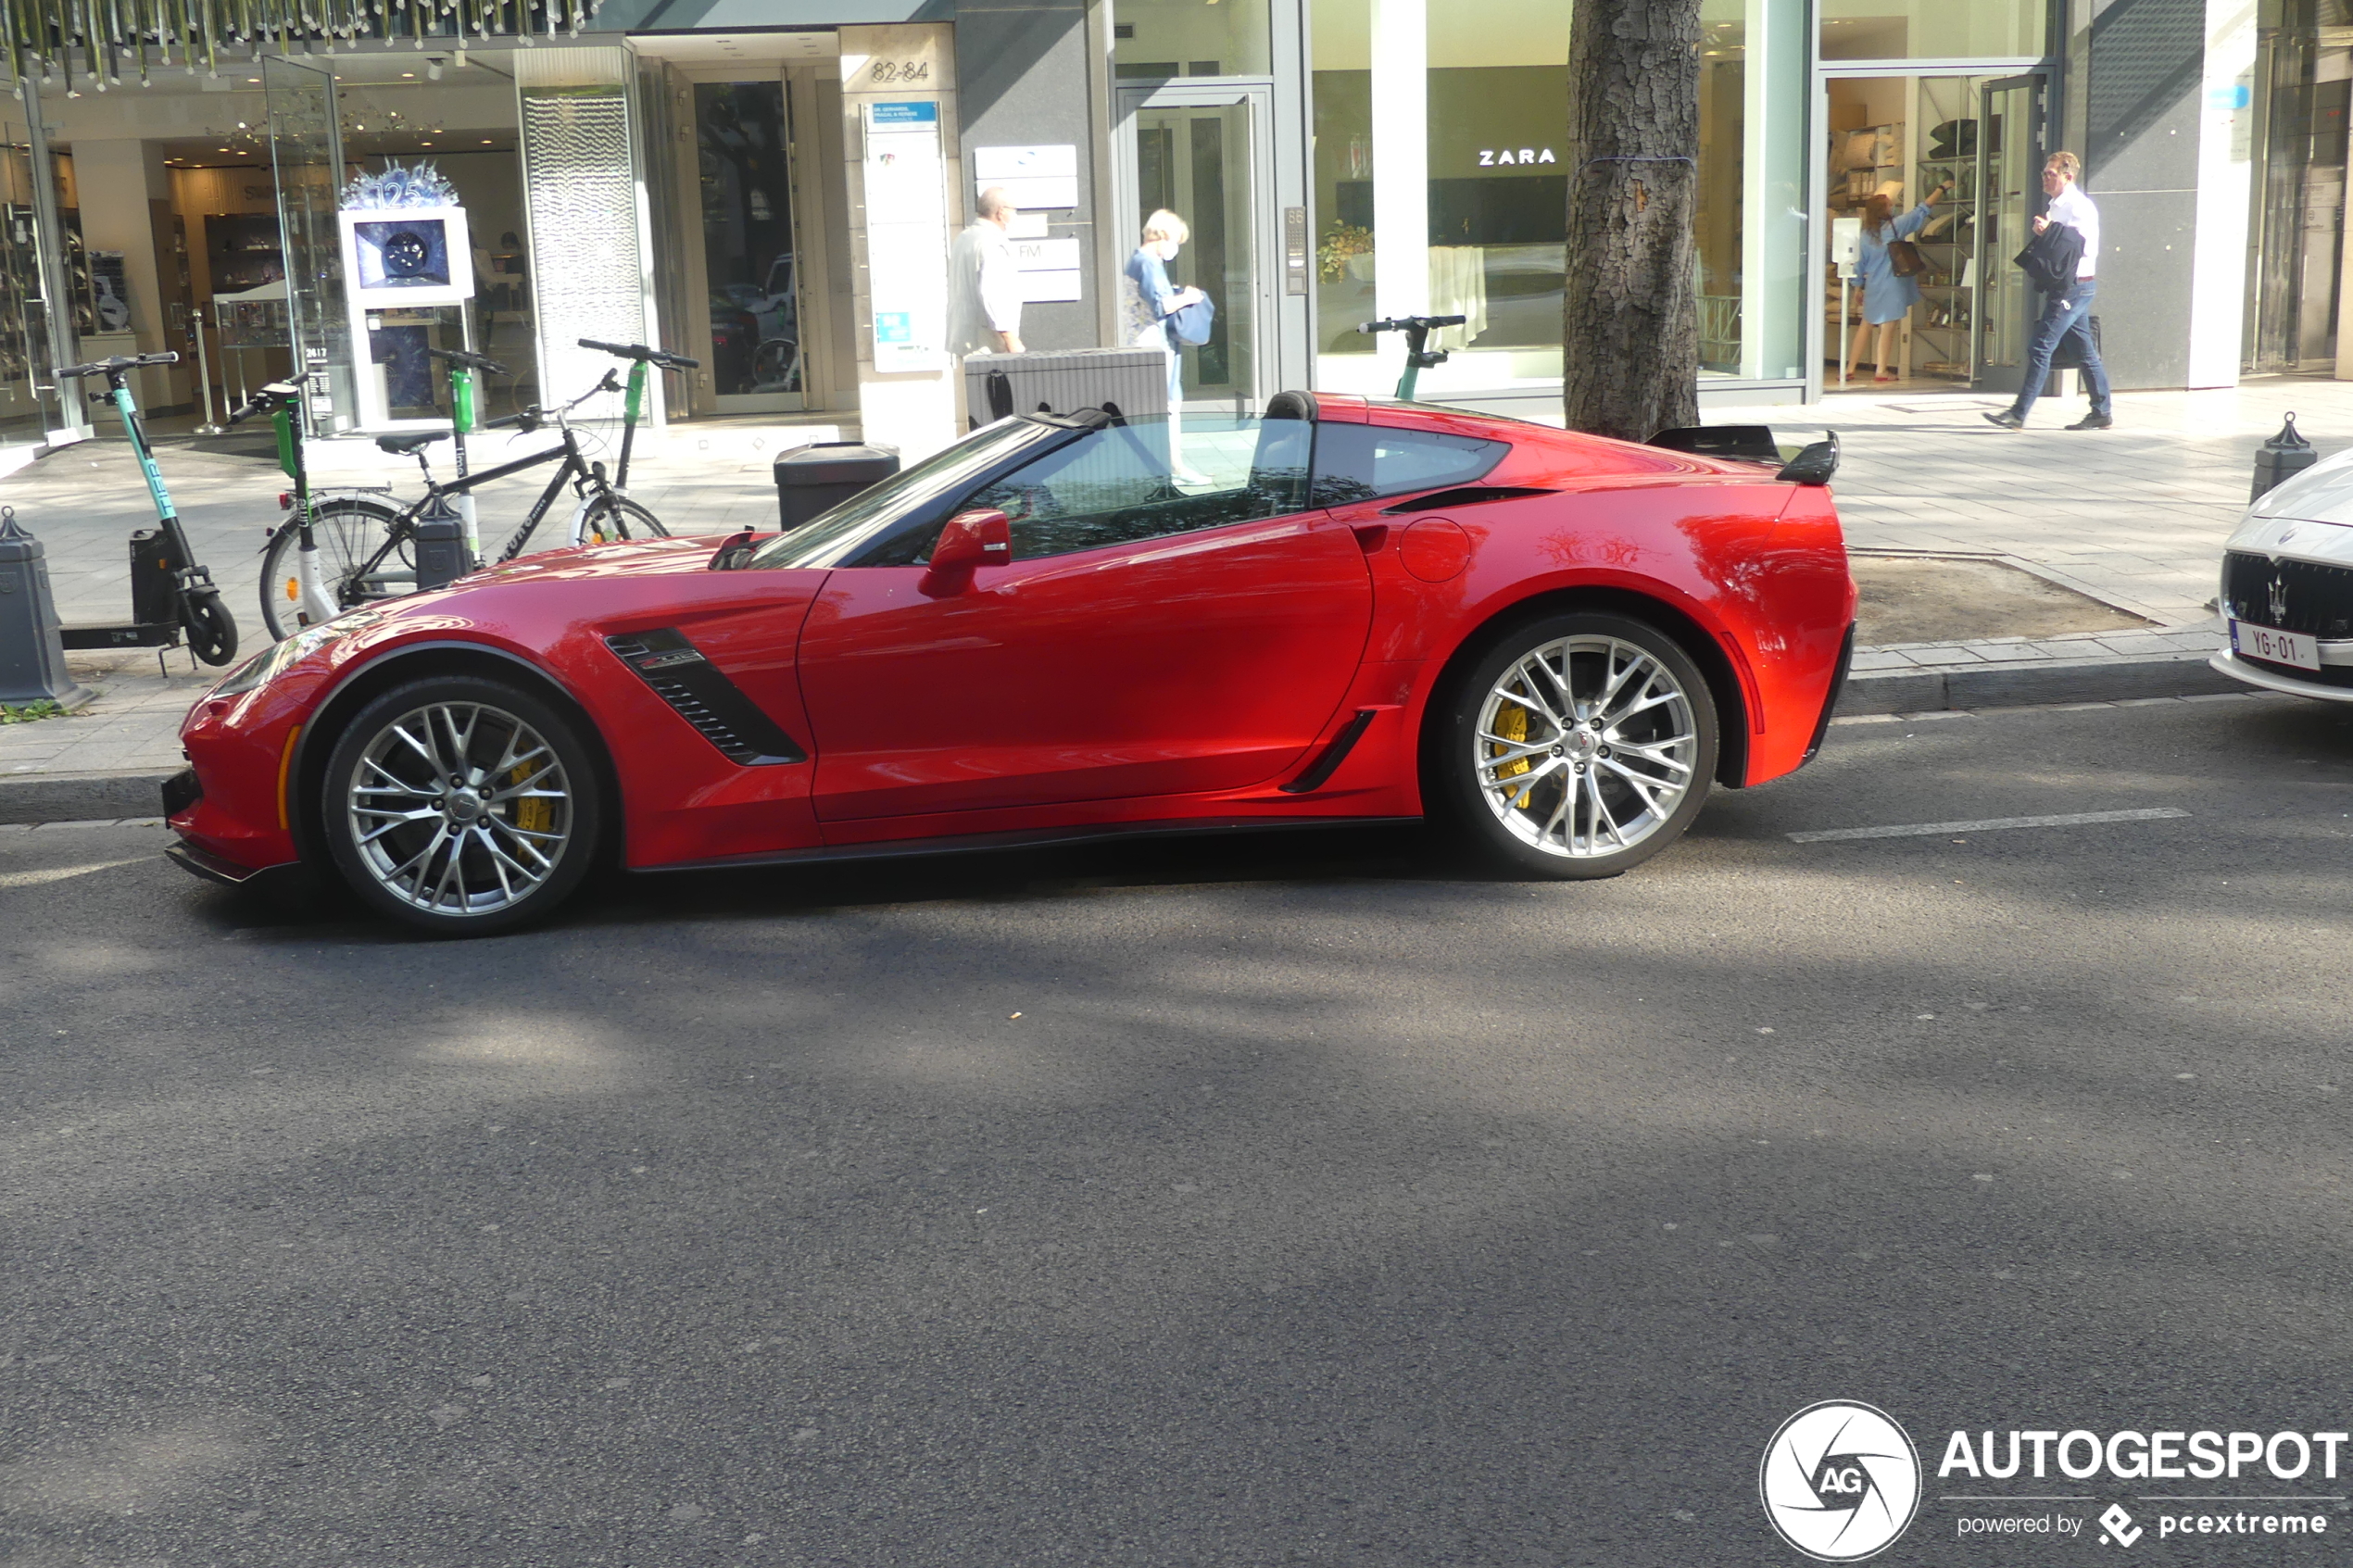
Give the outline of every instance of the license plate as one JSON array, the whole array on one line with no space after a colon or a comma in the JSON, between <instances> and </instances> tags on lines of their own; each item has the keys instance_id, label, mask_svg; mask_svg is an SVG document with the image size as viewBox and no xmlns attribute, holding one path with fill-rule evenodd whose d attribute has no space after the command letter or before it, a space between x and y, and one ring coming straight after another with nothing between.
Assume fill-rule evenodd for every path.
<instances>
[{"instance_id":1,"label":"license plate","mask_svg":"<svg viewBox=\"0 0 2353 1568\"><path fill-rule=\"evenodd\" d=\"M2252 658L2316 671L2322 669L2315 637L2233 621L2231 624L2232 643L2235 652Z\"/></svg>"}]
</instances>

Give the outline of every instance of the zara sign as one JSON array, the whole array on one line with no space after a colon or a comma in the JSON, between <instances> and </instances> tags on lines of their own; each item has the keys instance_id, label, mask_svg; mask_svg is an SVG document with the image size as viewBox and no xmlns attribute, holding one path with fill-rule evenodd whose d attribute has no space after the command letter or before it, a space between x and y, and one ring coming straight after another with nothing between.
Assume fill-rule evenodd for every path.
<instances>
[{"instance_id":1,"label":"zara sign","mask_svg":"<svg viewBox=\"0 0 2353 1568\"><path fill-rule=\"evenodd\" d=\"M1552 164L1557 162L1554 150L1548 147L1539 149L1524 148L1479 149L1479 167L1491 167L1507 165Z\"/></svg>"}]
</instances>

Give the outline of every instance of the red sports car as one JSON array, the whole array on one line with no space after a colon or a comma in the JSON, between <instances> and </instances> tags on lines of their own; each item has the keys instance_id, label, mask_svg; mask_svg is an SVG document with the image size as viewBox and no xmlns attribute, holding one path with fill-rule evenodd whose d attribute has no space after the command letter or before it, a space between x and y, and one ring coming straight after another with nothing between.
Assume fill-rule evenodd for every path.
<instances>
[{"instance_id":1,"label":"red sports car","mask_svg":"<svg viewBox=\"0 0 2353 1568\"><path fill-rule=\"evenodd\" d=\"M1126 421L1097 410L1000 420L786 534L651 540L537 555L433 592L361 606L264 651L196 702L182 731L191 767L165 789L182 865L230 883L296 863L333 870L370 906L441 933L488 933L547 914L600 862L637 871L779 863L1144 833L1440 818L1473 851L1532 877L1610 876L1660 851L1692 822L1713 780L1738 788L1794 771L1818 747L1849 658L1856 596L1828 490L1834 443L1781 464L1715 430L1637 445L1448 409L1285 393L1259 417Z\"/></svg>"}]
</instances>

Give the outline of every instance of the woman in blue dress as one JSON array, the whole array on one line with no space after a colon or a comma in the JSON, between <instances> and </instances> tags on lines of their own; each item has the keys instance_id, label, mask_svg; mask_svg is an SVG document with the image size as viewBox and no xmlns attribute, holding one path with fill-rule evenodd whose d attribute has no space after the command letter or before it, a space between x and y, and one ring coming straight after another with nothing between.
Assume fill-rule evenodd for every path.
<instances>
[{"instance_id":1,"label":"woman in blue dress","mask_svg":"<svg viewBox=\"0 0 2353 1568\"><path fill-rule=\"evenodd\" d=\"M1882 383L1894 382L1895 345L1900 323L1921 296L1918 278L1895 274L1888 251L1892 241L1910 239L1924 228L1938 196L1952 188L1949 180L1933 188L1920 205L1899 217L1893 215L1892 198L1881 192L1867 198L1856 257L1856 276L1862 293L1862 317L1849 347L1843 379L1852 379L1875 328L1878 333L1874 381Z\"/></svg>"}]
</instances>

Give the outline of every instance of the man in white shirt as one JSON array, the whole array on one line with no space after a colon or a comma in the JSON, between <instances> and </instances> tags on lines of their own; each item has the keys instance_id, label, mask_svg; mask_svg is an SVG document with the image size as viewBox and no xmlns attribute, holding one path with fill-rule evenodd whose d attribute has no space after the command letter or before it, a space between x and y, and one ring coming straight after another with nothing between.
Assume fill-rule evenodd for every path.
<instances>
[{"instance_id":1,"label":"man in white shirt","mask_svg":"<svg viewBox=\"0 0 2353 1568\"><path fill-rule=\"evenodd\" d=\"M2083 245L2073 288L2047 295L2031 341L2025 372L2019 395L2010 408L1982 416L1992 423L2008 430L2020 430L2045 383L2057 348L2071 332L2079 341L2082 372L2088 385L2091 408L2084 419L2066 428L2072 431L2105 430L2113 426L2111 392L2091 328L2100 221L2095 204L2080 190L2081 161L2070 151L2052 153L2041 178L2048 200L2045 215L2034 219L2034 232L2041 235L2054 224L2065 224L2081 234Z\"/></svg>"},{"instance_id":2,"label":"man in white shirt","mask_svg":"<svg viewBox=\"0 0 2353 1568\"><path fill-rule=\"evenodd\" d=\"M993 186L980 192L975 221L957 235L950 256L949 348L959 357L979 352L1024 353L1019 334L1022 302L1017 263L1006 232L1016 210L1004 188Z\"/></svg>"}]
</instances>

